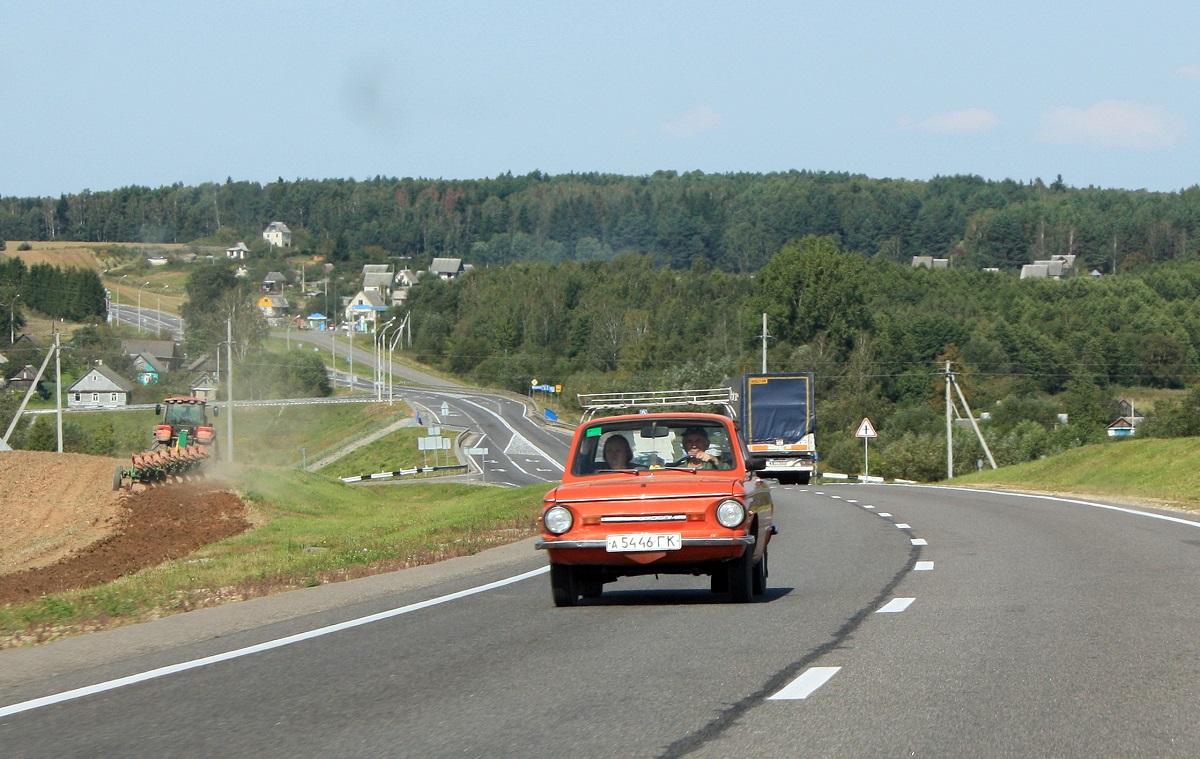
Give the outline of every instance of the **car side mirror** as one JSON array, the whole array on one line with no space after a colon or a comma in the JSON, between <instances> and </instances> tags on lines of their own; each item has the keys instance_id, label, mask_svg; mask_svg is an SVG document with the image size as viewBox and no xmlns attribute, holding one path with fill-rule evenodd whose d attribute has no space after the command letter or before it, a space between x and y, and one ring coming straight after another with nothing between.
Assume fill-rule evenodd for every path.
<instances>
[{"instance_id":1,"label":"car side mirror","mask_svg":"<svg viewBox=\"0 0 1200 759\"><path fill-rule=\"evenodd\" d=\"M215 406L212 409L212 413L214 418L218 416L219 416L219 408Z\"/></svg>"},{"instance_id":2,"label":"car side mirror","mask_svg":"<svg viewBox=\"0 0 1200 759\"><path fill-rule=\"evenodd\" d=\"M161 404L156 404L155 407L155 415L159 417L162 413L162 408Z\"/></svg>"},{"instance_id":3,"label":"car side mirror","mask_svg":"<svg viewBox=\"0 0 1200 759\"><path fill-rule=\"evenodd\" d=\"M750 471L761 471L767 468L767 458L756 456L751 456L747 458L747 463L746 468Z\"/></svg>"}]
</instances>

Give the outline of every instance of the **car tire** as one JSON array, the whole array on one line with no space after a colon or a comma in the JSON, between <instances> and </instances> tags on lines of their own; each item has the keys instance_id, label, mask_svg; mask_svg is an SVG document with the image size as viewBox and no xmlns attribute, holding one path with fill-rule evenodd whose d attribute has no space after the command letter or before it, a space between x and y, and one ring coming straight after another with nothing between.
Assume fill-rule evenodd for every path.
<instances>
[{"instance_id":1,"label":"car tire","mask_svg":"<svg viewBox=\"0 0 1200 759\"><path fill-rule=\"evenodd\" d=\"M742 556L729 562L727 566L728 589L732 603L747 603L753 599L753 576L754 570L753 549L748 546Z\"/></svg>"},{"instance_id":2,"label":"car tire","mask_svg":"<svg viewBox=\"0 0 1200 759\"><path fill-rule=\"evenodd\" d=\"M758 562L753 565L752 574L752 590L754 596L762 595L766 591L767 568L767 553L765 550L763 555Z\"/></svg>"},{"instance_id":3,"label":"car tire","mask_svg":"<svg viewBox=\"0 0 1200 759\"><path fill-rule=\"evenodd\" d=\"M575 580L575 574L572 567L558 564L550 564L550 580L554 604L558 607L565 607L574 606L578 597Z\"/></svg>"}]
</instances>

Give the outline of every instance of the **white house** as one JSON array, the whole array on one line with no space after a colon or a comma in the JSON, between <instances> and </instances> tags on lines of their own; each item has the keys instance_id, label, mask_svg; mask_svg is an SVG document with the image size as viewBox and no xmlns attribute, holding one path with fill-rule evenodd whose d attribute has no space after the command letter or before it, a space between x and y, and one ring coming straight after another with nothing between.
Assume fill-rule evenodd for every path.
<instances>
[{"instance_id":1,"label":"white house","mask_svg":"<svg viewBox=\"0 0 1200 759\"><path fill-rule=\"evenodd\" d=\"M128 405L130 394L133 388L131 384L109 367L98 364L67 389L67 399L68 407L115 407Z\"/></svg>"},{"instance_id":2,"label":"white house","mask_svg":"<svg viewBox=\"0 0 1200 759\"><path fill-rule=\"evenodd\" d=\"M244 242L239 241L235 246L226 249L225 254L228 259L243 260L247 257L250 251Z\"/></svg>"},{"instance_id":3,"label":"white house","mask_svg":"<svg viewBox=\"0 0 1200 759\"><path fill-rule=\"evenodd\" d=\"M372 291L361 291L351 299L345 309L345 320L353 325L354 330L358 332L374 332L377 319L379 315L387 311L388 307L380 294Z\"/></svg>"},{"instance_id":4,"label":"white house","mask_svg":"<svg viewBox=\"0 0 1200 759\"><path fill-rule=\"evenodd\" d=\"M292 243L292 234L287 225L280 221L274 221L269 224L262 234L263 238L271 245L275 247L290 247Z\"/></svg>"}]
</instances>

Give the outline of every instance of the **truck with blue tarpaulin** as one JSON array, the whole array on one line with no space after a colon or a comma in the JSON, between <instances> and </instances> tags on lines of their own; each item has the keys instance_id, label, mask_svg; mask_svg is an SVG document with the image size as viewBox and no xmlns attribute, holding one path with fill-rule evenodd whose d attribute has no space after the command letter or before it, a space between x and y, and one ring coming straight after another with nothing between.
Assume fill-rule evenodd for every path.
<instances>
[{"instance_id":1,"label":"truck with blue tarpaulin","mask_svg":"<svg viewBox=\"0 0 1200 759\"><path fill-rule=\"evenodd\" d=\"M763 476L775 478L782 484L808 484L816 469L814 375L810 372L741 374L726 380L739 423L739 433L752 455L766 459L768 465L759 473Z\"/></svg>"}]
</instances>

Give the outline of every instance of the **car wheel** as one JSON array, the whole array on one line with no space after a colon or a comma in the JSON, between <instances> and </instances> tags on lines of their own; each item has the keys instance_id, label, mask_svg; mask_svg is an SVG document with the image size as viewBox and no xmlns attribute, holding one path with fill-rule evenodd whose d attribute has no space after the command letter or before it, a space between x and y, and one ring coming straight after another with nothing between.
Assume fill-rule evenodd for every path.
<instances>
[{"instance_id":1,"label":"car wheel","mask_svg":"<svg viewBox=\"0 0 1200 759\"><path fill-rule=\"evenodd\" d=\"M767 552L764 550L763 556L753 565L752 574L752 590L754 595L761 595L766 591L767 568Z\"/></svg>"},{"instance_id":2,"label":"car wheel","mask_svg":"<svg viewBox=\"0 0 1200 759\"><path fill-rule=\"evenodd\" d=\"M730 600L734 603L745 603L751 601L753 596L753 576L755 563L753 559L753 550L748 546L743 555L727 564L727 578Z\"/></svg>"},{"instance_id":3,"label":"car wheel","mask_svg":"<svg viewBox=\"0 0 1200 759\"><path fill-rule=\"evenodd\" d=\"M578 597L575 585L573 568L566 565L550 564L550 581L554 603L556 607L563 607L574 606Z\"/></svg>"}]
</instances>

